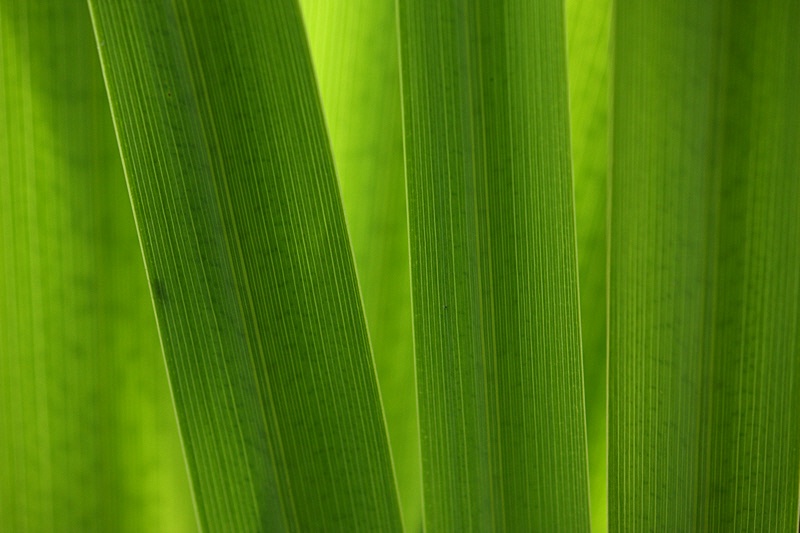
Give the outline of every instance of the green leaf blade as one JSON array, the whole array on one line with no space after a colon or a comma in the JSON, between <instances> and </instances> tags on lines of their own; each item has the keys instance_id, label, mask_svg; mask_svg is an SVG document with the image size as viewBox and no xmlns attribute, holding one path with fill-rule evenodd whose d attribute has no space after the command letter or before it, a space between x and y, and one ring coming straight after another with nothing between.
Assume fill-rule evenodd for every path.
<instances>
[{"instance_id":1,"label":"green leaf blade","mask_svg":"<svg viewBox=\"0 0 800 533\"><path fill-rule=\"evenodd\" d=\"M0 2L0 309L0 529L5 531L188 532L196 530L189 488L150 301L116 145L88 12L81 2L4 2Z\"/></svg>"},{"instance_id":2,"label":"green leaf blade","mask_svg":"<svg viewBox=\"0 0 800 533\"><path fill-rule=\"evenodd\" d=\"M606 420L606 350L607 304L606 300L608 151L609 53L609 37L611 6L608 0L571 0L566 3L569 70L571 137L575 192L575 202L579 268L582 344L589 458L592 531L601 533L607 530Z\"/></svg>"},{"instance_id":3,"label":"green leaf blade","mask_svg":"<svg viewBox=\"0 0 800 533\"><path fill-rule=\"evenodd\" d=\"M426 529L433 531L529 530L587 530L589 526L573 204L570 165L563 7L560 3L470 2L460 6L401 1L399 6L415 336L422 450Z\"/></svg>"},{"instance_id":4,"label":"green leaf blade","mask_svg":"<svg viewBox=\"0 0 800 533\"><path fill-rule=\"evenodd\" d=\"M800 128L791 110L796 109L800 54L792 43L788 20L796 20L800 6L795 2L766 2L747 6L721 0L710 4L621 5L617 11L611 245L609 499L612 530L796 531L800 452L800 428L790 413L798 404L798 333L800 210Z\"/></svg>"},{"instance_id":5,"label":"green leaf blade","mask_svg":"<svg viewBox=\"0 0 800 533\"><path fill-rule=\"evenodd\" d=\"M700 497L706 502L695 526L737 530L797 531L798 495L800 484L800 427L792 413L800 403L800 328L800 123L795 112L799 103L800 57L791 20L800 18L800 3L791 1L774 1L742 6L729 1L719 3L719 70L715 81L720 100L716 112L716 155L713 180L715 214L710 226L713 245L711 333L708 346L713 358L703 369L705 381L713 383L704 396L708 408L704 411L702 444L707 454L699 480Z\"/></svg>"},{"instance_id":6,"label":"green leaf blade","mask_svg":"<svg viewBox=\"0 0 800 533\"><path fill-rule=\"evenodd\" d=\"M333 150L367 318L392 451L405 527L410 531L418 531L421 524L422 494L415 389L407 223L395 0L350 0L328 1L306 0L301 3Z\"/></svg>"},{"instance_id":7,"label":"green leaf blade","mask_svg":"<svg viewBox=\"0 0 800 533\"><path fill-rule=\"evenodd\" d=\"M271 530L398 530L400 518L377 387L335 175L298 9L295 2L222 4L207 1L196 5L92 1L93 18L154 299L202 524L209 531L266 529Z\"/></svg>"}]
</instances>

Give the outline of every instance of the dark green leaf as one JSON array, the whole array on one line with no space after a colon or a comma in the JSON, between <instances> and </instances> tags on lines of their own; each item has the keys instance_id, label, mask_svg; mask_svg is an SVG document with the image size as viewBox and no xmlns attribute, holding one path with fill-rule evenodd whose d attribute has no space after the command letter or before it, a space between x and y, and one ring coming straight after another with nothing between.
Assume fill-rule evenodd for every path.
<instances>
[{"instance_id":1,"label":"dark green leaf","mask_svg":"<svg viewBox=\"0 0 800 533\"><path fill-rule=\"evenodd\" d=\"M201 522L206 531L399 531L400 515L376 379L333 165L298 6L293 0L224 2L210 1L168 3L136 0L90 0L90 4L123 159L140 235Z\"/></svg>"}]
</instances>

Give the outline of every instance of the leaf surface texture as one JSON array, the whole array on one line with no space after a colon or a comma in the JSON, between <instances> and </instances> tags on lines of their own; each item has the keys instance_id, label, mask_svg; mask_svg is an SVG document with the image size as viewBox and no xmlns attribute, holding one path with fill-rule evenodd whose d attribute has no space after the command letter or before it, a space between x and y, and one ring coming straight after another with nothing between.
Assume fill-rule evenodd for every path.
<instances>
[{"instance_id":1,"label":"leaf surface texture","mask_svg":"<svg viewBox=\"0 0 800 533\"><path fill-rule=\"evenodd\" d=\"M202 527L207 531L398 531L402 525L375 373L332 159L299 8L294 1L192 2L91 1L90 5L123 160L142 245Z\"/></svg>"},{"instance_id":2,"label":"leaf surface texture","mask_svg":"<svg viewBox=\"0 0 800 533\"><path fill-rule=\"evenodd\" d=\"M425 528L429 531L584 531L589 529L586 449L572 177L570 164L567 68L562 2L477 1L436 3L405 1L398 3L402 74L414 324L422 456Z\"/></svg>"},{"instance_id":3,"label":"leaf surface texture","mask_svg":"<svg viewBox=\"0 0 800 533\"><path fill-rule=\"evenodd\" d=\"M188 483L144 271L106 99L88 11L82 2L24 2L0 0L0 530L12 532L196 532Z\"/></svg>"},{"instance_id":4,"label":"leaf surface texture","mask_svg":"<svg viewBox=\"0 0 800 533\"><path fill-rule=\"evenodd\" d=\"M609 426L609 529L616 531L797 531L800 451L800 424L794 414L800 406L800 349L798 342L800 284L800 123L797 119L800 57L794 34L800 10L798 1L737 2L722 0L711 2L618 2L615 19L610 276Z\"/></svg>"}]
</instances>

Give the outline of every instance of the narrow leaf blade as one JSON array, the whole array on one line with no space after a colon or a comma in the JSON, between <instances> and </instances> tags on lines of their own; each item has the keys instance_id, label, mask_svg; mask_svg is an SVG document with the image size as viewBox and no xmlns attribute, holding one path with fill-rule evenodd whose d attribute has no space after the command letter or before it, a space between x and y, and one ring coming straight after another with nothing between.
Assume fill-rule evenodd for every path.
<instances>
[{"instance_id":1,"label":"narrow leaf blade","mask_svg":"<svg viewBox=\"0 0 800 533\"><path fill-rule=\"evenodd\" d=\"M714 2L620 2L616 11L611 236L609 436L610 526L614 531L797 531L800 448L800 425L795 414L800 403L800 216L800 122L797 118L800 54L792 33L800 8L797 1L737 2L722 0Z\"/></svg>"},{"instance_id":2,"label":"narrow leaf blade","mask_svg":"<svg viewBox=\"0 0 800 533\"><path fill-rule=\"evenodd\" d=\"M426 530L435 531L580 531L589 529L586 447L583 403L574 219L569 150L568 97L563 5L559 2L489 2L437 3L405 1L398 3L402 70L414 320L421 433Z\"/></svg>"},{"instance_id":3,"label":"narrow leaf blade","mask_svg":"<svg viewBox=\"0 0 800 533\"><path fill-rule=\"evenodd\" d=\"M400 529L399 510L374 370L332 161L299 10L294 0L174 3L92 0L90 5L143 251L202 525L207 531L306 530L352 531L358 529L391 531Z\"/></svg>"},{"instance_id":4,"label":"narrow leaf blade","mask_svg":"<svg viewBox=\"0 0 800 533\"><path fill-rule=\"evenodd\" d=\"M405 526L410 531L418 531L421 524L421 470L414 379L413 347L402 125L395 5L394 0L339 0L333 1L303 0L301 4L330 135L374 353L396 473Z\"/></svg>"},{"instance_id":5,"label":"narrow leaf blade","mask_svg":"<svg viewBox=\"0 0 800 533\"><path fill-rule=\"evenodd\" d=\"M611 7L609 0L568 0L566 4L569 63L571 138L575 191L575 202L580 284L581 322L589 461L592 529L593 533L602 533L607 530L606 419L606 360L607 296L606 292L608 171L609 34Z\"/></svg>"},{"instance_id":6,"label":"narrow leaf blade","mask_svg":"<svg viewBox=\"0 0 800 533\"><path fill-rule=\"evenodd\" d=\"M107 103L88 12L81 2L23 2L0 0L0 531L185 532L196 530L187 477L154 320Z\"/></svg>"}]
</instances>

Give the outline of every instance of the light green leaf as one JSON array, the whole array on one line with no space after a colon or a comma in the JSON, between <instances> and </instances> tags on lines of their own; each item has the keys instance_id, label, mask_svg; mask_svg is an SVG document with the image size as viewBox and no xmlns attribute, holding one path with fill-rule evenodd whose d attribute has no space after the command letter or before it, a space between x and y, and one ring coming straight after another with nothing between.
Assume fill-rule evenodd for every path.
<instances>
[{"instance_id":1,"label":"light green leaf","mask_svg":"<svg viewBox=\"0 0 800 533\"><path fill-rule=\"evenodd\" d=\"M406 528L416 532L420 527L422 509L419 446L415 398L408 247L399 70L394 0L302 0L302 7L334 153L376 364Z\"/></svg>"},{"instance_id":2,"label":"light green leaf","mask_svg":"<svg viewBox=\"0 0 800 533\"><path fill-rule=\"evenodd\" d=\"M401 522L375 374L337 184L298 6L293 0L224 2L208 1L167 3L135 0L90 0L95 30L148 273L201 523L206 531L397 531Z\"/></svg>"},{"instance_id":3,"label":"light green leaf","mask_svg":"<svg viewBox=\"0 0 800 533\"><path fill-rule=\"evenodd\" d=\"M606 421L606 290L607 222L606 218L608 158L608 89L610 0L567 0L566 5L568 42L571 133L575 191L576 219L579 264L581 321L590 477L592 532L601 533L607 530Z\"/></svg>"},{"instance_id":4,"label":"light green leaf","mask_svg":"<svg viewBox=\"0 0 800 533\"><path fill-rule=\"evenodd\" d=\"M796 21L800 19L800 2L793 0L691 2L686 1L620 2L616 8L612 172L609 391L609 512L612 531L797 531L800 452L800 351L798 323L800 315L800 125L796 115L800 104L800 50L796 43Z\"/></svg>"},{"instance_id":5,"label":"light green leaf","mask_svg":"<svg viewBox=\"0 0 800 533\"><path fill-rule=\"evenodd\" d=\"M109 114L88 11L82 2L37 2L2 0L0 4L0 530L10 532L186 532L196 529L187 478L144 273Z\"/></svg>"},{"instance_id":6,"label":"light green leaf","mask_svg":"<svg viewBox=\"0 0 800 533\"><path fill-rule=\"evenodd\" d=\"M413 298L426 529L430 531L585 531L589 529L586 445L583 403L573 191L570 167L567 69L562 2L478 1L435 3L410 0L398 2L403 90Z\"/></svg>"}]
</instances>

